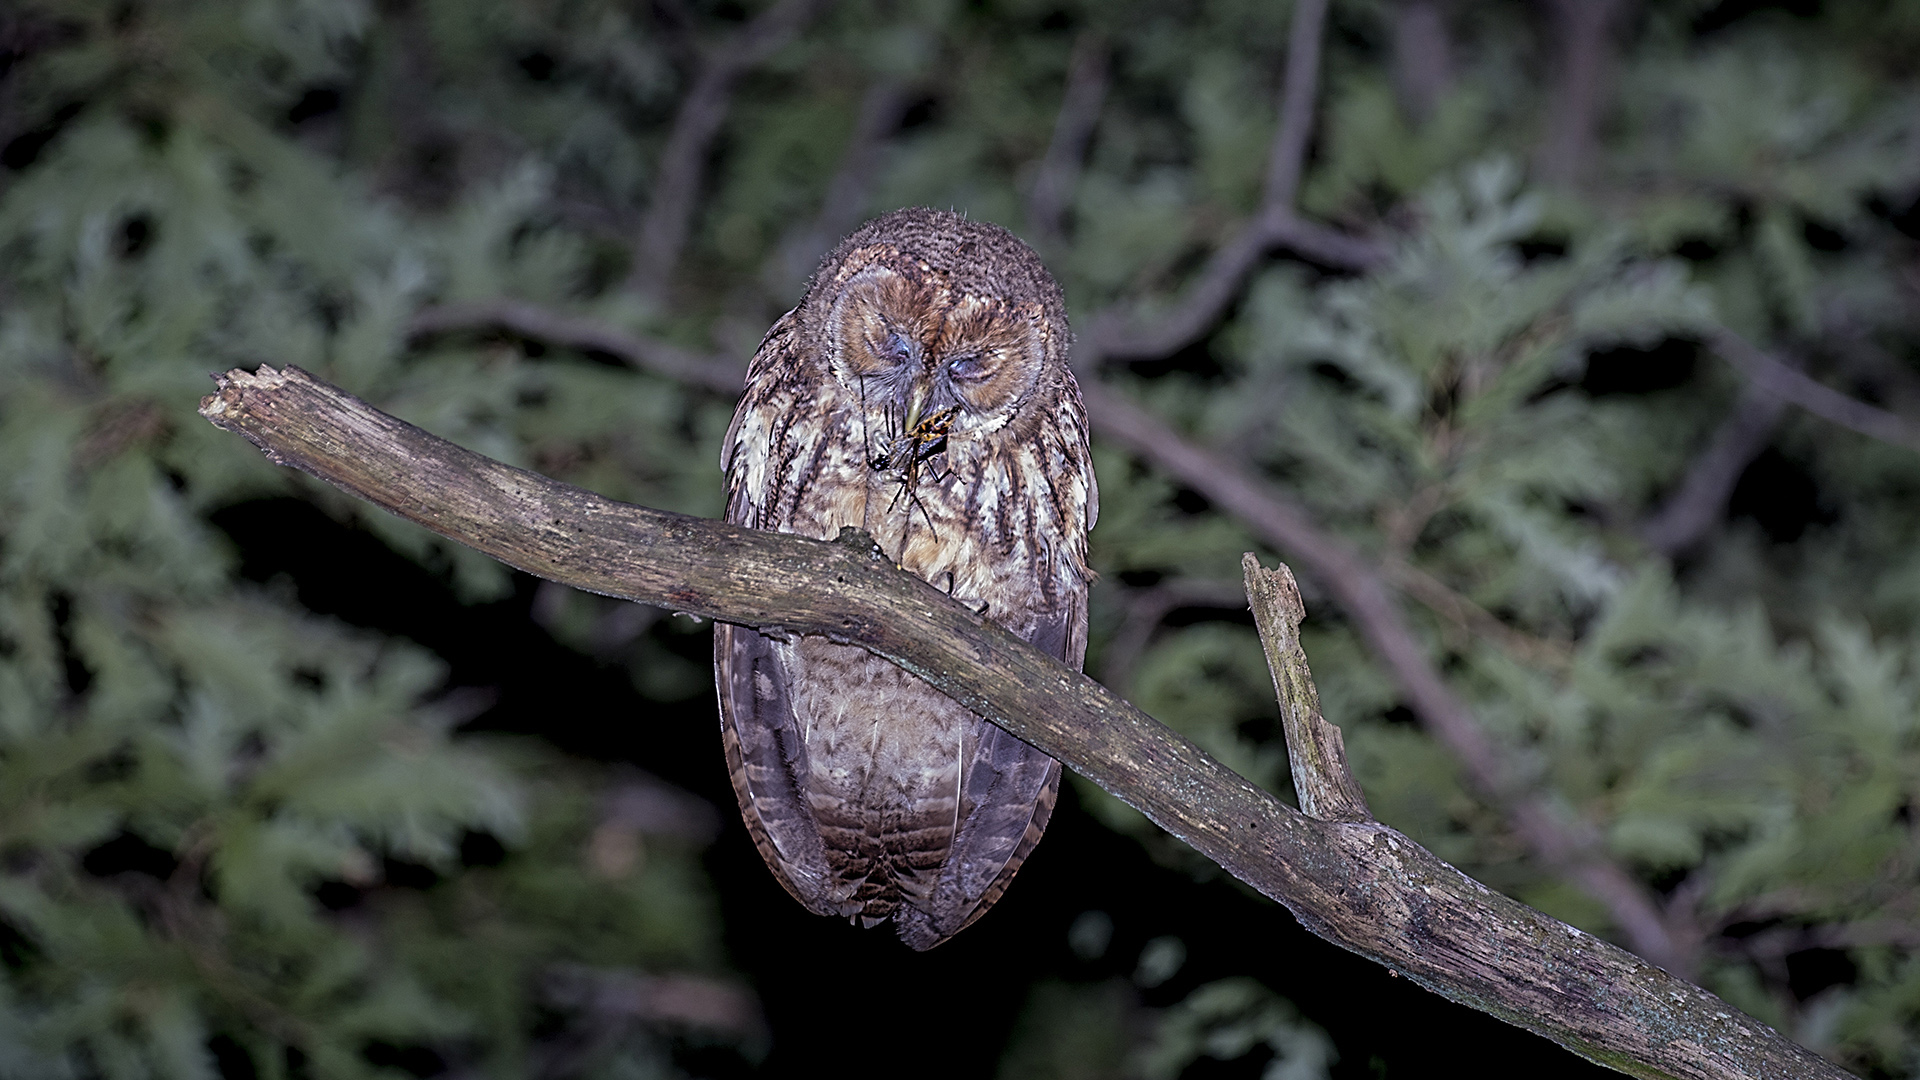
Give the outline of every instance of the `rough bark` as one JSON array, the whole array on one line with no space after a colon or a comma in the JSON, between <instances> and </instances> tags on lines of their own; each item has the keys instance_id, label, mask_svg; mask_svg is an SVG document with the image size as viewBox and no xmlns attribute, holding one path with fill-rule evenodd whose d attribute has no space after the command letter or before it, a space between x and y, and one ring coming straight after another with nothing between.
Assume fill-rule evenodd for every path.
<instances>
[{"instance_id":1,"label":"rough bark","mask_svg":"<svg viewBox=\"0 0 1920 1080\"><path fill-rule=\"evenodd\" d=\"M1321 715L1317 693L1298 632L1306 610L1291 570L1283 564L1276 571L1261 567L1252 553L1242 556L1245 587L1275 685L1289 756L1291 776L1302 813L1321 821L1365 822L1374 820L1358 784L1351 773L1340 730Z\"/></svg>"},{"instance_id":2,"label":"rough bark","mask_svg":"<svg viewBox=\"0 0 1920 1080\"><path fill-rule=\"evenodd\" d=\"M903 667L1112 792L1241 879L1288 907L1310 930L1450 998L1525 1027L1599 1063L1642 1077L1840 1077L1846 1074L1713 996L1617 948L1485 888L1395 831L1377 823L1319 821L1293 810L1091 680L1063 666L888 562L865 536L849 530L836 542L813 541L620 503L484 458L406 424L294 368L229 372L200 407L203 417L258 444L269 456L530 573L572 586L783 634L810 634L859 645Z\"/></svg>"}]
</instances>

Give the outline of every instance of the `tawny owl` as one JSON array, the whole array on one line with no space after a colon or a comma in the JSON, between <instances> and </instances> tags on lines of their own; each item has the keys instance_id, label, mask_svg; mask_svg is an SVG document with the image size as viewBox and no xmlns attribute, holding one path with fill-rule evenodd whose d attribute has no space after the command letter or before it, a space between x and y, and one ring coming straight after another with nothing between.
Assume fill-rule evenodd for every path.
<instances>
[{"instance_id":1,"label":"tawny owl","mask_svg":"<svg viewBox=\"0 0 1920 1080\"><path fill-rule=\"evenodd\" d=\"M1006 230L947 212L910 208L875 219L844 240L819 267L798 306L773 324L751 362L744 394L723 447L729 522L826 539L848 525L866 529L893 561L1078 669L1086 648L1087 534L1098 513L1084 409L1066 358L1070 342L1061 291L1030 249ZM808 637L782 642L742 627L716 626L716 677L727 762L746 824L775 877L809 910L874 925L891 917L903 942L928 949L966 927L997 900L1044 830L1058 794L1060 765L917 679L861 649Z\"/></svg>"}]
</instances>

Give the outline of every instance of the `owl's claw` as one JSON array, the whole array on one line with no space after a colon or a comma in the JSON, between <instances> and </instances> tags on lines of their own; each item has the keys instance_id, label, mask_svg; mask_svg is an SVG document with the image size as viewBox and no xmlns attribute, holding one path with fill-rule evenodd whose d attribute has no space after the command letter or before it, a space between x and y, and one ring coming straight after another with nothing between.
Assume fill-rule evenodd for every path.
<instances>
[{"instance_id":1,"label":"owl's claw","mask_svg":"<svg viewBox=\"0 0 1920 1080\"><path fill-rule=\"evenodd\" d=\"M864 555L885 557L884 553L871 534L866 530L852 525L843 525L832 542L838 544L847 546Z\"/></svg>"}]
</instances>

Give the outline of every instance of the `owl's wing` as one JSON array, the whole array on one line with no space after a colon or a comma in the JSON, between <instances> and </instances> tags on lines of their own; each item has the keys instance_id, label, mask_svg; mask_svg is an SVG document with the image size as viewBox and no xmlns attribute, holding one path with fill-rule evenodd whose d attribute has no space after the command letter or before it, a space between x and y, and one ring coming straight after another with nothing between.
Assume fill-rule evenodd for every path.
<instances>
[{"instance_id":1,"label":"owl's wing","mask_svg":"<svg viewBox=\"0 0 1920 1080\"><path fill-rule=\"evenodd\" d=\"M748 627L715 625L715 676L726 762L742 815L759 851L778 880L805 907L819 914L842 914L826 896L829 878L826 854L804 793L809 767L805 740L793 713L790 678L773 640ZM784 523L781 507L788 488L800 481L791 472L793 462L811 460L815 445L825 438L824 425L804 422L809 415L790 351L796 347L797 317L790 311L770 328L750 364L743 394L722 448L721 463L729 485L726 521L758 528L780 528Z\"/></svg>"},{"instance_id":2,"label":"owl's wing","mask_svg":"<svg viewBox=\"0 0 1920 1080\"><path fill-rule=\"evenodd\" d=\"M801 482L800 468L813 460L829 435L814 408L813 375L821 374L795 361L799 325L796 311L789 311L771 326L750 362L742 395L722 446L720 464L728 483L727 522L756 528L782 529L794 486Z\"/></svg>"},{"instance_id":3,"label":"owl's wing","mask_svg":"<svg viewBox=\"0 0 1920 1080\"><path fill-rule=\"evenodd\" d=\"M723 743L730 778L745 822L759 852L781 884L806 908L821 915L851 915L827 897L831 874L819 831L804 794L809 768L806 744L793 713L789 678L771 639L750 628L715 624L716 687L721 711Z\"/></svg>"},{"instance_id":4,"label":"owl's wing","mask_svg":"<svg viewBox=\"0 0 1920 1080\"><path fill-rule=\"evenodd\" d=\"M1044 832L1057 801L1062 768L1057 761L995 725L981 719L978 747L966 770L962 803L963 817L925 911L902 909L898 927L901 940L916 950L928 950L966 928L997 902ZM1083 661L1086 644L1086 603L1084 587L1065 611L1041 614L1025 636L1033 644L1078 669Z\"/></svg>"}]
</instances>

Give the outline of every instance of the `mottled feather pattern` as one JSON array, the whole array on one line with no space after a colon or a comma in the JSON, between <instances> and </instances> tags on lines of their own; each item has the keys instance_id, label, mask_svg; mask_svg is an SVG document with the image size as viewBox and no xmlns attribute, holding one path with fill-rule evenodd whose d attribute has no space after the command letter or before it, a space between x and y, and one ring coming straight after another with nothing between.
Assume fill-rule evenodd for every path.
<instances>
[{"instance_id":1,"label":"mottled feather pattern","mask_svg":"<svg viewBox=\"0 0 1920 1080\"><path fill-rule=\"evenodd\" d=\"M1058 288L1026 247L1005 231L943 212L898 211L867 225L827 258L799 306L773 324L756 354L721 459L729 481L728 520L827 540L849 525L865 529L898 564L1077 667L1086 647L1087 535L1098 512L1084 413L1066 358L1068 335ZM1059 765L893 665L859 649L810 638L782 641L724 625L716 630L716 673L729 767L749 830L776 876L809 910L873 923L890 918L907 944L927 949L962 929L996 901L1043 831L1058 791Z\"/></svg>"}]
</instances>

